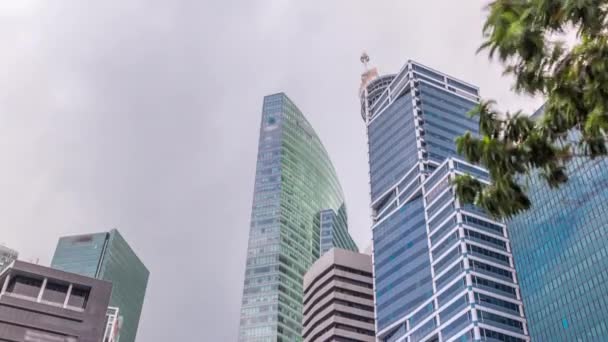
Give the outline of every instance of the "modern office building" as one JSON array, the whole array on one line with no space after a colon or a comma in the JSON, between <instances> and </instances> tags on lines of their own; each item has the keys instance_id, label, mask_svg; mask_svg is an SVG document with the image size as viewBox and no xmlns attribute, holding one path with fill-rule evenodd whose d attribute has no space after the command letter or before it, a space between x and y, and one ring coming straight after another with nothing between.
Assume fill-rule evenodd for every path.
<instances>
[{"instance_id":1,"label":"modern office building","mask_svg":"<svg viewBox=\"0 0 608 342\"><path fill-rule=\"evenodd\" d=\"M409 60L398 74L380 76L376 69L367 69L362 78L361 94L361 113L367 127L373 224L373 251L375 284L376 326L379 342L511 341L516 342L530 341L505 225L490 218L479 208L461 205L456 198L450 180L458 174L468 174L485 181L488 177L486 171L458 159L453 140L467 131L478 133L478 120L466 115L479 101L478 87ZM368 56L361 57L367 68Z\"/></svg>"},{"instance_id":2,"label":"modern office building","mask_svg":"<svg viewBox=\"0 0 608 342\"><path fill-rule=\"evenodd\" d=\"M135 342L140 317L144 301L149 275L148 270L125 240L115 228L108 232L64 237L60 238L51 264L53 268L94 278L106 280L112 282L112 294L110 302L110 306L119 308L122 319L122 324L120 332L120 342Z\"/></svg>"},{"instance_id":3,"label":"modern office building","mask_svg":"<svg viewBox=\"0 0 608 342\"><path fill-rule=\"evenodd\" d=\"M0 341L15 342L98 342L103 341L106 324L106 312L110 299L112 285L108 282L19 261L15 261L0 274Z\"/></svg>"},{"instance_id":4,"label":"modern office building","mask_svg":"<svg viewBox=\"0 0 608 342\"><path fill-rule=\"evenodd\" d=\"M325 254L315 262L305 275L303 280L304 294L304 306L303 337L305 342L345 341L356 342L375 342L373 295L372 259L370 255L358 253L342 249L334 248Z\"/></svg>"},{"instance_id":5,"label":"modern office building","mask_svg":"<svg viewBox=\"0 0 608 342\"><path fill-rule=\"evenodd\" d=\"M568 168L569 182L556 189L550 189L544 181L533 175L528 182L528 193L532 203L531 209L517 216L509 222L513 254L518 273L523 300L530 325L530 336L533 341L608 341L608 160L601 158L594 160L574 158ZM534 116L542 117L542 108Z\"/></svg>"},{"instance_id":6,"label":"modern office building","mask_svg":"<svg viewBox=\"0 0 608 342\"><path fill-rule=\"evenodd\" d=\"M336 211L330 209L322 210L320 213L320 244L321 255L322 255L331 249L338 246L354 251L358 251L358 248L348 232L346 210L345 206L343 205Z\"/></svg>"},{"instance_id":7,"label":"modern office building","mask_svg":"<svg viewBox=\"0 0 608 342\"><path fill-rule=\"evenodd\" d=\"M0 272L18 258L18 252L0 244Z\"/></svg>"},{"instance_id":8,"label":"modern office building","mask_svg":"<svg viewBox=\"0 0 608 342\"><path fill-rule=\"evenodd\" d=\"M301 341L302 317L302 278L305 272L321 254L321 229L322 211L326 212L330 209L344 220L344 229L346 233L346 214L344 208L344 196L333 166L326 151L317 135L302 113L284 93L264 97L262 114L251 220L239 332L239 341L272 342ZM354 244L350 245L342 248L354 248Z\"/></svg>"}]
</instances>

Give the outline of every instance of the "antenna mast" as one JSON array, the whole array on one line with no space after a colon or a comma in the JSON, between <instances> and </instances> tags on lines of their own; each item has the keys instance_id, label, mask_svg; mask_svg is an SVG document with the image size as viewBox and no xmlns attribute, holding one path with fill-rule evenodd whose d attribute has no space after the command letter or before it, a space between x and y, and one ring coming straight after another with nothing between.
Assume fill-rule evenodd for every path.
<instances>
[{"instance_id":1,"label":"antenna mast","mask_svg":"<svg viewBox=\"0 0 608 342\"><path fill-rule=\"evenodd\" d=\"M369 66L370 58L368 54L364 51L361 56L360 59L361 62L364 66L366 71L369 70Z\"/></svg>"}]
</instances>

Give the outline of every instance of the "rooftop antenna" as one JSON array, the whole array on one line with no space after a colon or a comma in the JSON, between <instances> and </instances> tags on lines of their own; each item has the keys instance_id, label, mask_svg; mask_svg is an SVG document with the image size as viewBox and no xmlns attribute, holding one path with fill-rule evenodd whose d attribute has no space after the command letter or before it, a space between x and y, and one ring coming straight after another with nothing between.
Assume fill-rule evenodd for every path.
<instances>
[{"instance_id":1,"label":"rooftop antenna","mask_svg":"<svg viewBox=\"0 0 608 342\"><path fill-rule=\"evenodd\" d=\"M361 62L364 66L366 71L367 70L369 69L369 65L370 59L369 55L364 51L361 56L360 59Z\"/></svg>"}]
</instances>

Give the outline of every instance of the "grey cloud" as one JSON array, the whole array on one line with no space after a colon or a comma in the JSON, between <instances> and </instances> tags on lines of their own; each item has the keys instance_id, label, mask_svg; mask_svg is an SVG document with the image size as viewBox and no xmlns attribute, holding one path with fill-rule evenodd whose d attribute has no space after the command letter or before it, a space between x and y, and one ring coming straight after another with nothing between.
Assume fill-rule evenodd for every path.
<instances>
[{"instance_id":1,"label":"grey cloud","mask_svg":"<svg viewBox=\"0 0 608 342\"><path fill-rule=\"evenodd\" d=\"M357 91L362 68L357 58L365 48L382 71L396 72L409 57L481 86L483 93L512 108L523 106L530 110L539 102L515 97L509 90L509 81L501 78L499 69L484 57L473 54L480 42L483 2L470 1L318 1L257 0L251 1L153 1L8 0L0 4L0 132L1 241L21 251L23 257L49 262L58 235L119 228L151 270L151 280L138 340L143 342L196 340L229 341L236 340L262 96L284 90L300 106L318 132L331 155L346 191L352 233L362 249L369 245L369 207L365 132L359 113Z\"/></svg>"}]
</instances>

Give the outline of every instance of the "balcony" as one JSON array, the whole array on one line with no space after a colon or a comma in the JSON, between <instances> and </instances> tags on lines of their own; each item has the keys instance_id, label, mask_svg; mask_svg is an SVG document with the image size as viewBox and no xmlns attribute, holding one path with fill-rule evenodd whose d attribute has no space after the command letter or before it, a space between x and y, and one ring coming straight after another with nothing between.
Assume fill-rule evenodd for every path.
<instances>
[{"instance_id":1,"label":"balcony","mask_svg":"<svg viewBox=\"0 0 608 342\"><path fill-rule=\"evenodd\" d=\"M119 337L120 327L122 322L122 318L119 313L119 308L113 307L108 307L106 315L106 326L103 339L103 342L119 342Z\"/></svg>"}]
</instances>

